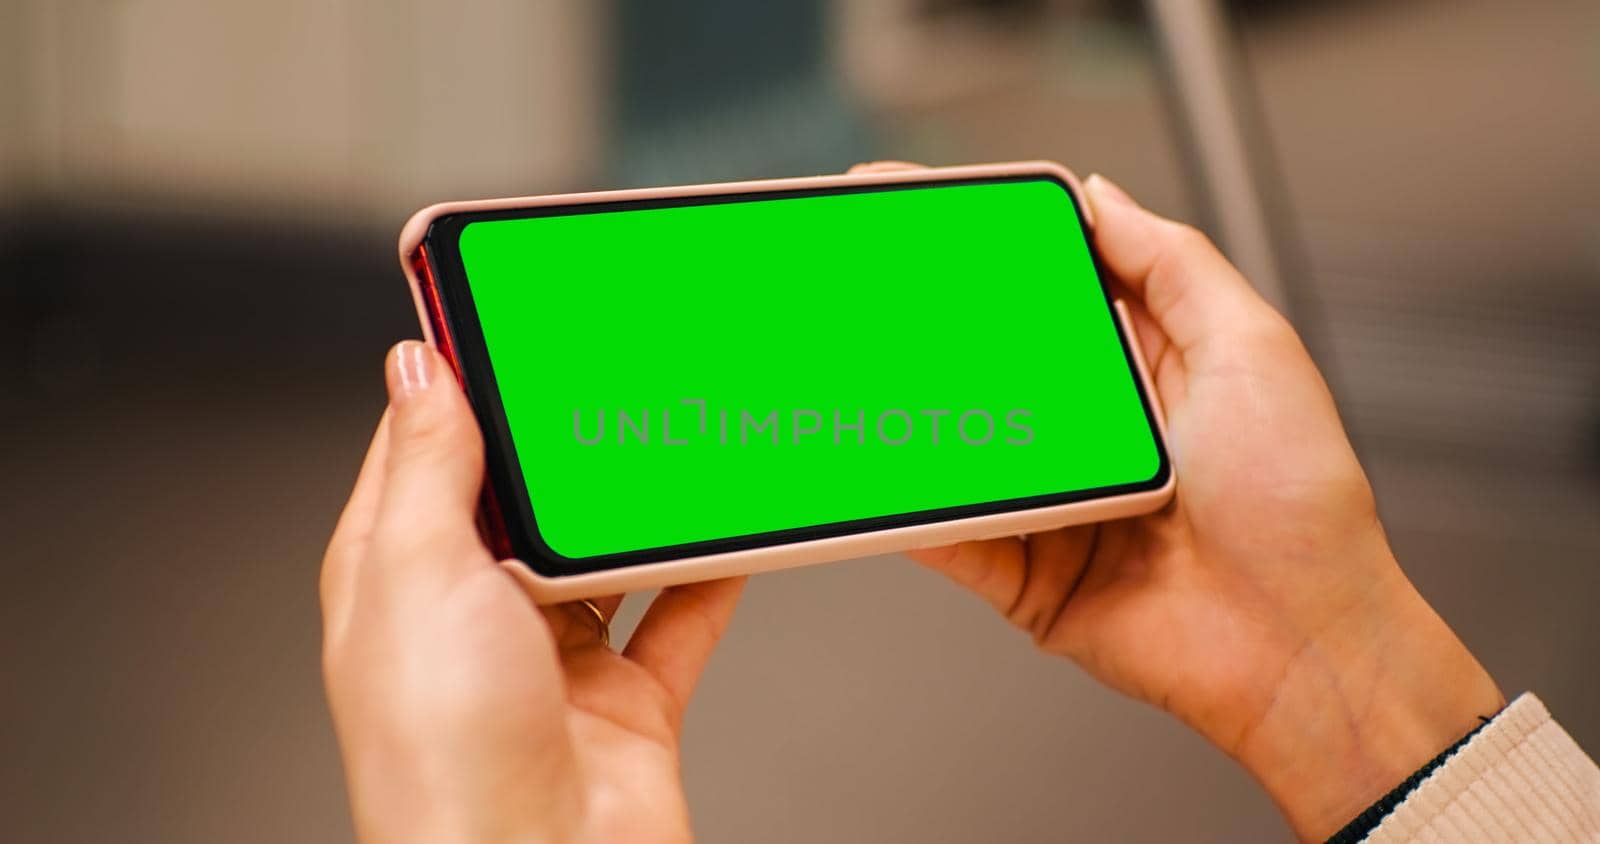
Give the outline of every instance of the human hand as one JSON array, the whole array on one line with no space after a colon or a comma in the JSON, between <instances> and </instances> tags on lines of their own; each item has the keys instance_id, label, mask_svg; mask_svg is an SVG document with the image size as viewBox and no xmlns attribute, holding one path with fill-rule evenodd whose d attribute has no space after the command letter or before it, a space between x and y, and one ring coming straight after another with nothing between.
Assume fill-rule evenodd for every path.
<instances>
[{"instance_id":1,"label":"human hand","mask_svg":"<svg viewBox=\"0 0 1600 844\"><path fill-rule=\"evenodd\" d=\"M390 403L328 549L322 575L325 677L358 833L363 841L686 841L691 834L679 776L678 741L684 707L735 606L742 578L663 589L621 654L602 644L595 618L579 604L539 608L519 585L527 570L517 560L497 562L479 538L474 521L483 475L483 447L478 429L451 371L433 349L408 341L393 349L386 364ZM595 601L608 618L622 598Z\"/></svg>"},{"instance_id":2,"label":"human hand","mask_svg":"<svg viewBox=\"0 0 1600 844\"><path fill-rule=\"evenodd\" d=\"M1378 520L1374 499L1323 380L1294 331L1199 232L1144 211L1113 184L1097 175L1085 187L1095 218L1095 241L1106 266L1130 297L1138 339L1165 411L1178 485L1175 501L1156 514L1129 520L913 552L913 557L975 591L1049 652L1068 656L1110 687L1172 713L1244 765L1272 795L1299 836L1320 841L1505 704L1496 684L1402 574Z\"/></svg>"}]
</instances>

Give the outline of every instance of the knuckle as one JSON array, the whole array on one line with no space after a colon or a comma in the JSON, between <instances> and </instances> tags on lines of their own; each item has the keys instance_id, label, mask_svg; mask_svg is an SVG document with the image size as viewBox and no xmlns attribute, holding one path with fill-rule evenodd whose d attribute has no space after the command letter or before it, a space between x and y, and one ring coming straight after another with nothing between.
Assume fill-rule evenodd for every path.
<instances>
[{"instance_id":1,"label":"knuckle","mask_svg":"<svg viewBox=\"0 0 1600 844\"><path fill-rule=\"evenodd\" d=\"M1244 321L1241 333L1248 347L1277 354L1302 353L1305 348L1298 333L1283 315L1263 302L1263 307L1252 311Z\"/></svg>"},{"instance_id":2,"label":"knuckle","mask_svg":"<svg viewBox=\"0 0 1600 844\"><path fill-rule=\"evenodd\" d=\"M430 412L416 414L397 427L396 436L390 446L396 457L405 461L450 457L470 457L480 454L481 448L475 426L453 414Z\"/></svg>"},{"instance_id":3,"label":"knuckle","mask_svg":"<svg viewBox=\"0 0 1600 844\"><path fill-rule=\"evenodd\" d=\"M460 436L460 425L451 415L440 413L432 408L417 408L413 413L405 414L397 426L397 436L391 447L413 452L435 449L448 445Z\"/></svg>"},{"instance_id":4,"label":"knuckle","mask_svg":"<svg viewBox=\"0 0 1600 844\"><path fill-rule=\"evenodd\" d=\"M1191 224L1183 222L1171 222L1168 236L1173 246L1181 252L1191 254L1199 252L1215 251L1214 243L1206 233Z\"/></svg>"}]
</instances>

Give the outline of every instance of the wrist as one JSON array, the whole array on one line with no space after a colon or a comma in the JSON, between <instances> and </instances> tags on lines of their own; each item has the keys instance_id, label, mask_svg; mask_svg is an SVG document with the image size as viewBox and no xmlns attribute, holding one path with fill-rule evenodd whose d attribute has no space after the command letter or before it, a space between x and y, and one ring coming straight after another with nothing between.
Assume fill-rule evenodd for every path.
<instances>
[{"instance_id":1,"label":"wrist","mask_svg":"<svg viewBox=\"0 0 1600 844\"><path fill-rule=\"evenodd\" d=\"M1231 752L1269 792L1301 839L1323 840L1505 705L1503 696L1491 677L1393 564L1391 581L1376 589L1369 605L1298 649L1288 662L1267 708Z\"/></svg>"}]
</instances>

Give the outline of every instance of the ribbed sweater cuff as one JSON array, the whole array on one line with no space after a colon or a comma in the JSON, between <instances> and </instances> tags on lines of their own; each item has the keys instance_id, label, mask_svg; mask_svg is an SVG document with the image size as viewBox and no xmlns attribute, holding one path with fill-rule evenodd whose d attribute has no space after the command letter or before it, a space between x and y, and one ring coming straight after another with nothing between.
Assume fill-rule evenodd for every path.
<instances>
[{"instance_id":1,"label":"ribbed sweater cuff","mask_svg":"<svg viewBox=\"0 0 1600 844\"><path fill-rule=\"evenodd\" d=\"M1531 693L1524 693L1486 725L1423 782L1381 822L1366 840L1375 844L1417 841L1600 841L1600 770Z\"/></svg>"}]
</instances>

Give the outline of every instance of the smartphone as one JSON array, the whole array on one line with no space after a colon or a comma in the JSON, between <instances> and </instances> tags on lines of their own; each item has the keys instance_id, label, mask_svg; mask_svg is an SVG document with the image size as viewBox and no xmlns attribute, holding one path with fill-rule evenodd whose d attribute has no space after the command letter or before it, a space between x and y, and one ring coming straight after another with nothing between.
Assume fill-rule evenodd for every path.
<instances>
[{"instance_id":1,"label":"smartphone","mask_svg":"<svg viewBox=\"0 0 1600 844\"><path fill-rule=\"evenodd\" d=\"M453 365L482 429L488 459L482 526L494 549L529 566L539 601L559 601L1148 513L1164 505L1175 488L1159 411L1125 313L1112 298L1090 237L1090 221L1073 174L1054 162L1018 163L448 203L416 213L401 232L400 253L426 337Z\"/></svg>"}]
</instances>

